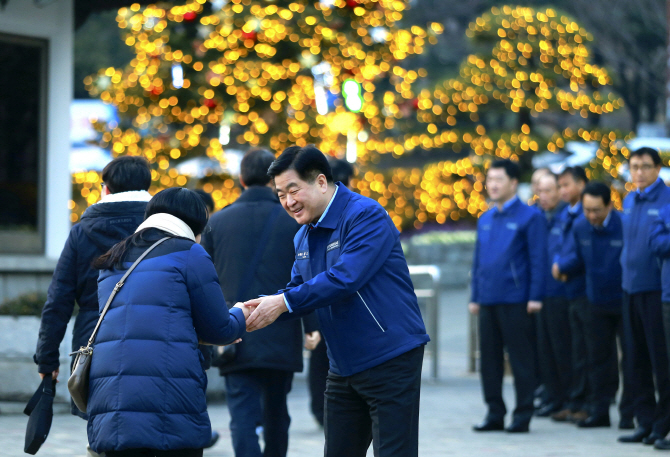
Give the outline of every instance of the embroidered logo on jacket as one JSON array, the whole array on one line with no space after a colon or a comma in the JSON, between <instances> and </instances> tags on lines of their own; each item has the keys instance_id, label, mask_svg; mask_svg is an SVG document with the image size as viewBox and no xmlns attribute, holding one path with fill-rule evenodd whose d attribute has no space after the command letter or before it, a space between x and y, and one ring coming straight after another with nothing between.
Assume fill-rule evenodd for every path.
<instances>
[{"instance_id":1,"label":"embroidered logo on jacket","mask_svg":"<svg viewBox=\"0 0 670 457\"><path fill-rule=\"evenodd\" d=\"M301 251L296 253L296 260L301 260L310 258L309 257L309 251L305 250L306 251Z\"/></svg>"},{"instance_id":2,"label":"embroidered logo on jacket","mask_svg":"<svg viewBox=\"0 0 670 457\"><path fill-rule=\"evenodd\" d=\"M326 252L329 252L335 249L339 248L339 240L336 241L331 243L327 246L327 248Z\"/></svg>"}]
</instances>

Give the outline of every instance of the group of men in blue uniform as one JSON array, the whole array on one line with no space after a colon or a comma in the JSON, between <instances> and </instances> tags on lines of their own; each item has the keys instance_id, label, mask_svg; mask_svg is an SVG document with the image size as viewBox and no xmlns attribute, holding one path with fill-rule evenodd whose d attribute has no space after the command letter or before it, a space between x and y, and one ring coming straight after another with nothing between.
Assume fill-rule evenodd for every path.
<instances>
[{"instance_id":1,"label":"group of men in blue uniform","mask_svg":"<svg viewBox=\"0 0 670 457\"><path fill-rule=\"evenodd\" d=\"M479 218L473 267L470 312L478 316L482 387L488 412L481 424L474 426L474 431L528 432L531 416L550 417L555 421L576 423L579 428L610 427L609 409L619 389L620 364L622 373L619 428L634 430L618 439L624 443L642 443L670 451L670 378L670 188L660 179L661 161L657 150L642 147L628 156L632 187L623 202L623 213L614 209L609 186L601 182L589 182L583 168L567 167L558 176L547 170L537 170L533 177L537 199L530 207L516 196L520 175L519 165L506 159L492 163L487 173L486 188L494 207ZM503 400L504 348L508 354L516 391L516 405L510 424L505 428L506 407ZM535 407L536 393L541 392L539 406Z\"/></svg>"}]
</instances>

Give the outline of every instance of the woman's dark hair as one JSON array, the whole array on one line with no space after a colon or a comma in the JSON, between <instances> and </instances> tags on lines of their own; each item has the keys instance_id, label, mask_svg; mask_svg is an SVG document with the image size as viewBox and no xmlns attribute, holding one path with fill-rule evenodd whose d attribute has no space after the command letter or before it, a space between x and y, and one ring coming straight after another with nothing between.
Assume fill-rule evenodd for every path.
<instances>
[{"instance_id":1,"label":"woman's dark hair","mask_svg":"<svg viewBox=\"0 0 670 457\"><path fill-rule=\"evenodd\" d=\"M605 206L608 206L611 201L611 192L610 187L602 182L594 181L587 184L582 193L582 200L584 195L588 195L601 198Z\"/></svg>"},{"instance_id":2,"label":"woman's dark hair","mask_svg":"<svg viewBox=\"0 0 670 457\"><path fill-rule=\"evenodd\" d=\"M201 197L196 192L183 188L168 188L154 195L147 205L145 212L145 220L152 215L160 213L170 214L180 219L190 227L195 236L201 234L208 222L208 211ZM107 252L94 261L93 267L99 269L111 269L115 267L120 268L128 251L131 247L146 243L144 236L146 231L151 229L147 228L131 235L115 245Z\"/></svg>"},{"instance_id":3,"label":"woman's dark hair","mask_svg":"<svg viewBox=\"0 0 670 457\"><path fill-rule=\"evenodd\" d=\"M210 193L207 192L202 189L195 189L194 192L198 194L202 199L206 206L210 214L214 212L215 204L213 199Z\"/></svg>"},{"instance_id":4,"label":"woman's dark hair","mask_svg":"<svg viewBox=\"0 0 670 457\"><path fill-rule=\"evenodd\" d=\"M274 154L268 150L259 148L248 151L244 156L240 165L240 175L245 187L258 186L265 186L269 183L271 179L267 172L269 168L275 160Z\"/></svg>"},{"instance_id":5,"label":"woman's dark hair","mask_svg":"<svg viewBox=\"0 0 670 457\"><path fill-rule=\"evenodd\" d=\"M489 169L503 169L507 175L510 179L514 179L520 182L521 174L520 169L518 164L508 159L503 159L492 162Z\"/></svg>"},{"instance_id":6,"label":"woman's dark hair","mask_svg":"<svg viewBox=\"0 0 670 457\"><path fill-rule=\"evenodd\" d=\"M309 183L313 183L320 173L325 176L328 183L333 183L332 171L327 159L323 153L313 145L308 145L303 147L297 146L291 146L285 149L282 153L270 166L267 173L272 179L290 169L295 170L300 179Z\"/></svg>"},{"instance_id":7,"label":"woman's dark hair","mask_svg":"<svg viewBox=\"0 0 670 457\"><path fill-rule=\"evenodd\" d=\"M661 159L659 153L656 149L648 147L641 147L631 152L628 160L634 157L642 157L647 154L652 160L655 166L661 165Z\"/></svg>"},{"instance_id":8,"label":"woman's dark hair","mask_svg":"<svg viewBox=\"0 0 670 457\"><path fill-rule=\"evenodd\" d=\"M142 157L132 156L122 156L115 159L105 166L102 172L102 180L112 194L117 193L131 191L144 191L148 190L151 184L151 170L148 161Z\"/></svg>"}]
</instances>

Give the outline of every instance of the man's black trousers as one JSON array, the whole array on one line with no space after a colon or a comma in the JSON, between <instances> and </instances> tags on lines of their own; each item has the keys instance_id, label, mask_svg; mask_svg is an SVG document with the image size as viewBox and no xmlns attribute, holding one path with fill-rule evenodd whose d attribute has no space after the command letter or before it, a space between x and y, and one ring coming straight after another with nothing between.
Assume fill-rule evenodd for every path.
<instances>
[{"instance_id":1,"label":"man's black trousers","mask_svg":"<svg viewBox=\"0 0 670 457\"><path fill-rule=\"evenodd\" d=\"M590 413L595 416L608 415L610 405L615 396L619 386L619 360L617 342L617 336L621 343L623 356L621 365L625 366L627 359L626 349L623 340L623 329L622 316L620 310L604 310L590 305L587 339L591 366L589 373L589 384L591 388ZM635 398L627 371L623 372L622 393L619 405L620 417L630 420L634 417Z\"/></svg>"},{"instance_id":2,"label":"man's black trousers","mask_svg":"<svg viewBox=\"0 0 670 457\"><path fill-rule=\"evenodd\" d=\"M250 369L226 374L226 388L227 402L231 417L230 427L235 457L286 457L288 446L290 419L287 407L287 396L292 387L293 373L288 371L272 369ZM264 450L261 452L258 436L256 430L259 425L263 425L263 434L265 445Z\"/></svg>"},{"instance_id":3,"label":"man's black trousers","mask_svg":"<svg viewBox=\"0 0 670 457\"><path fill-rule=\"evenodd\" d=\"M665 335L660 291L632 294L624 294L623 313L624 341L628 348L626 368L631 378L632 389L636 396L635 415L639 426L649 429L664 437L670 430L670 377ZM658 395L658 401L655 394L655 388Z\"/></svg>"},{"instance_id":4,"label":"man's black trousers","mask_svg":"<svg viewBox=\"0 0 670 457\"><path fill-rule=\"evenodd\" d=\"M536 317L537 329L539 370L542 382L547 390L550 402L554 403L562 409L566 407L570 396L572 381L572 363L569 312L569 301L563 297L546 297L543 301L543 307Z\"/></svg>"},{"instance_id":5,"label":"man's black trousers","mask_svg":"<svg viewBox=\"0 0 670 457\"><path fill-rule=\"evenodd\" d=\"M371 441L375 457L418 457L419 408L421 380L424 347L420 346L381 364L348 377L342 377L329 371L325 396L325 457L365 457Z\"/></svg>"},{"instance_id":6,"label":"man's black trousers","mask_svg":"<svg viewBox=\"0 0 670 457\"><path fill-rule=\"evenodd\" d=\"M321 341L311 353L309 361L308 376L309 389L311 401L310 404L311 411L318 423L322 426L324 425L324 397L326 386L326 382L329 369L329 361L327 353L327 347L323 338Z\"/></svg>"},{"instance_id":7,"label":"man's black trousers","mask_svg":"<svg viewBox=\"0 0 670 457\"><path fill-rule=\"evenodd\" d=\"M587 337L589 317L589 303L586 295L578 298L569 300L570 329L572 353L572 385L570 399L570 408L574 411L588 410L587 401L590 395L591 389L589 382L589 373L591 368L589 361Z\"/></svg>"},{"instance_id":8,"label":"man's black trousers","mask_svg":"<svg viewBox=\"0 0 670 457\"><path fill-rule=\"evenodd\" d=\"M507 410L504 402L502 393L504 370L504 348L506 348L513 373L516 396L516 407L513 413L514 422L528 423L532 417L534 392L536 385L535 353L536 347L533 316L527 313L527 304L507 304L480 306L479 315L479 327L482 383L484 399L488 407L487 419L497 422L503 422Z\"/></svg>"}]
</instances>

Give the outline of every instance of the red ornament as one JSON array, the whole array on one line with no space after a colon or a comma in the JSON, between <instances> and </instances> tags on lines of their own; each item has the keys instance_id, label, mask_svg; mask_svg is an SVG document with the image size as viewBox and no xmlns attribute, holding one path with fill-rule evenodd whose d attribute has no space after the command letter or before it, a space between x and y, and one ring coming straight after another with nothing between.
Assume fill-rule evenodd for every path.
<instances>
[{"instance_id":1,"label":"red ornament","mask_svg":"<svg viewBox=\"0 0 670 457\"><path fill-rule=\"evenodd\" d=\"M211 109L215 108L217 105L217 103L212 99L205 99L203 105Z\"/></svg>"},{"instance_id":2,"label":"red ornament","mask_svg":"<svg viewBox=\"0 0 670 457\"><path fill-rule=\"evenodd\" d=\"M154 95L160 95L163 91L164 90L160 87L155 86L151 89L151 93Z\"/></svg>"},{"instance_id":3,"label":"red ornament","mask_svg":"<svg viewBox=\"0 0 670 457\"><path fill-rule=\"evenodd\" d=\"M412 107L416 110L418 110L419 106L419 102L418 98L416 98L412 100Z\"/></svg>"},{"instance_id":4,"label":"red ornament","mask_svg":"<svg viewBox=\"0 0 670 457\"><path fill-rule=\"evenodd\" d=\"M256 41L257 37L257 32L255 31L248 32L248 33L243 31L242 34L242 38L245 40L249 40Z\"/></svg>"},{"instance_id":5,"label":"red ornament","mask_svg":"<svg viewBox=\"0 0 670 457\"><path fill-rule=\"evenodd\" d=\"M196 12L190 11L186 13L185 13L183 17L185 22L192 22L196 20L197 16Z\"/></svg>"},{"instance_id":6,"label":"red ornament","mask_svg":"<svg viewBox=\"0 0 670 457\"><path fill-rule=\"evenodd\" d=\"M357 0L346 0L346 3L348 7L353 8L357 6L359 4Z\"/></svg>"}]
</instances>

